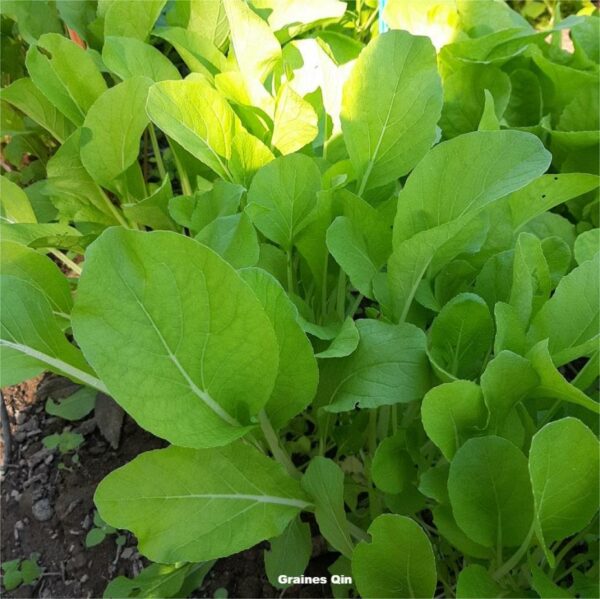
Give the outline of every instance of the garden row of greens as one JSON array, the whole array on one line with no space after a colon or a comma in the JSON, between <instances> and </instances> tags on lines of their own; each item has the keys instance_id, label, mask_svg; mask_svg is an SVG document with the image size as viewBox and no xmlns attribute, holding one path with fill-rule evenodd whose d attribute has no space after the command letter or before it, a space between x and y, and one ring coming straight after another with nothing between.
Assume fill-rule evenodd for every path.
<instances>
[{"instance_id":1,"label":"garden row of greens","mask_svg":"<svg viewBox=\"0 0 600 599\"><path fill-rule=\"evenodd\" d=\"M599 20L590 7L561 21L557 2L550 30L539 32L502 2L492 0L388 1L383 17L391 30L378 36L376 3L327 0L189 0L2 2L3 49L2 134L10 136L2 162L2 385L16 384L49 369L111 396L143 427L173 445L140 456L102 481L94 501L107 524L135 532L143 555L172 567L151 572L136 583L118 578L110 593L176 595L212 561L270 539L264 562L270 580L304 573L311 553L311 531L305 513L311 513L330 548L340 554L331 572L351 575L362 597L546 597L597 596L598 406L597 396L599 307L598 150ZM347 597L351 588L339 585L333 594Z\"/></svg>"}]
</instances>

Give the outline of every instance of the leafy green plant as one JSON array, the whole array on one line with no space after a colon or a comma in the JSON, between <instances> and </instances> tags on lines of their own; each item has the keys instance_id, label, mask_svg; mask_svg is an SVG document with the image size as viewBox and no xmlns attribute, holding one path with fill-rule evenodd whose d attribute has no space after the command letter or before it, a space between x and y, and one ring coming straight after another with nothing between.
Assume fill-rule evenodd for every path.
<instances>
[{"instance_id":1,"label":"leafy green plant","mask_svg":"<svg viewBox=\"0 0 600 599\"><path fill-rule=\"evenodd\" d=\"M29 585L35 583L42 574L43 570L38 564L39 554L34 553L27 559L17 559L5 562L2 562L2 583L6 591L10 591L15 589L22 585Z\"/></svg>"},{"instance_id":2,"label":"leafy green plant","mask_svg":"<svg viewBox=\"0 0 600 599\"><path fill-rule=\"evenodd\" d=\"M109 525L102 519L97 511L94 512L93 523L94 525L88 532L85 539L85 544L87 548L93 547L103 542L107 536L112 535L117 533L117 530L113 527ZM125 543L126 539L124 535L117 535L115 541L117 545L121 546Z\"/></svg>"},{"instance_id":3,"label":"leafy green plant","mask_svg":"<svg viewBox=\"0 0 600 599\"><path fill-rule=\"evenodd\" d=\"M64 431L61 433L57 433L44 437L42 441L44 446L49 449L53 449L57 448L61 454L66 454L77 449L83 442L84 438L81 434L68 431Z\"/></svg>"},{"instance_id":4,"label":"leafy green plant","mask_svg":"<svg viewBox=\"0 0 600 599\"><path fill-rule=\"evenodd\" d=\"M330 573L354 579L333 589L340 597L354 591L365 597L594 596L597 568L599 292L598 195L598 15L587 6L565 18L555 9L543 31L501 1L388 1L381 17L390 30L380 35L374 2L220 0L213 3L115 0L95 6L47 3L76 36L36 27L17 11L9 14L27 44L24 77L3 88L0 97L20 118L35 121L55 144L33 191L16 177L2 177L2 385L11 385L49 369L111 396L143 427L171 445L145 453L103 479L94 496L103 525L92 530L95 539L118 527L135 533L141 554L169 569L166 580L159 565L118 591L147 594L174 579L173 588L202 565L269 540L264 564L271 583L285 588L278 575L302 575L311 555L310 517L337 558ZM573 49L561 47L567 33Z\"/></svg>"}]
</instances>

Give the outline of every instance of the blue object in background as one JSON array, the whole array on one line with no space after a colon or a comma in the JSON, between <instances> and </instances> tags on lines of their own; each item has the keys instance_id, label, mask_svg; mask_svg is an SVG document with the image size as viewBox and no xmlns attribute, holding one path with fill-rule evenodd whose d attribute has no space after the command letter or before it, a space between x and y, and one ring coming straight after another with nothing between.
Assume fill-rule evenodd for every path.
<instances>
[{"instance_id":1,"label":"blue object in background","mask_svg":"<svg viewBox=\"0 0 600 599\"><path fill-rule=\"evenodd\" d=\"M387 0L379 0L379 13L378 17L379 31L380 34L385 33L389 29L383 17L383 13Z\"/></svg>"}]
</instances>

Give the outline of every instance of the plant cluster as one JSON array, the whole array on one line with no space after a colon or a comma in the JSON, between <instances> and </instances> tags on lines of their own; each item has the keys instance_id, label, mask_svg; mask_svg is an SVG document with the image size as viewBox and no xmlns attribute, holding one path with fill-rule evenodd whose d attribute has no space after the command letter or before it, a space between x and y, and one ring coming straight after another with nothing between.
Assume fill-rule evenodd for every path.
<instances>
[{"instance_id":1,"label":"plant cluster","mask_svg":"<svg viewBox=\"0 0 600 599\"><path fill-rule=\"evenodd\" d=\"M263 560L269 580L303 575L311 554L311 521L338 557L330 572L353 577L353 585L332 586L335 596L392 597L596 597L597 583L599 293L598 164L599 27L592 4L563 20L556 4L548 28L540 32L504 2L493 0L388 0L381 22L391 29L380 35L376 2L322 0L125 0L20 2L2 2L3 49L2 132L6 137L2 199L2 385L15 384L49 369L114 398L140 426L170 443L170 447L145 453L103 479L94 497L105 531L126 528L137 536L140 552L157 563L136 582L120 578L110 592L189 592L214 560L270 540Z\"/></svg>"}]
</instances>

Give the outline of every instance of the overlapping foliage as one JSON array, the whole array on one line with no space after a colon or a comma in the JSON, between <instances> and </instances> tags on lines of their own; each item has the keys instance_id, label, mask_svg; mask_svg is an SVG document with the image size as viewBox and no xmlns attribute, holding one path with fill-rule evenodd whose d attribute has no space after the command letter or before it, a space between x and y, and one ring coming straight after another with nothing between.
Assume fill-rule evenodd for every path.
<instances>
[{"instance_id":1,"label":"overlapping foliage","mask_svg":"<svg viewBox=\"0 0 600 599\"><path fill-rule=\"evenodd\" d=\"M94 499L107 524L135 532L142 553L157 563L135 582L118 579L106 593L186 593L214 560L270 540L264 563L270 579L304 572L311 552L310 513L337 558L331 572L352 575L362 597L597 596L599 243L598 226L598 17L590 7L561 21L558 8L547 31L538 31L501 1L388 1L383 17L392 30L378 35L375 2L236 0L129 0L14 2L2 2L3 49L2 134L10 136L2 185L2 385L15 384L49 369L113 397L137 422L172 446L143 454L102 481ZM333 587L336 596L348 596L349 587Z\"/></svg>"}]
</instances>

